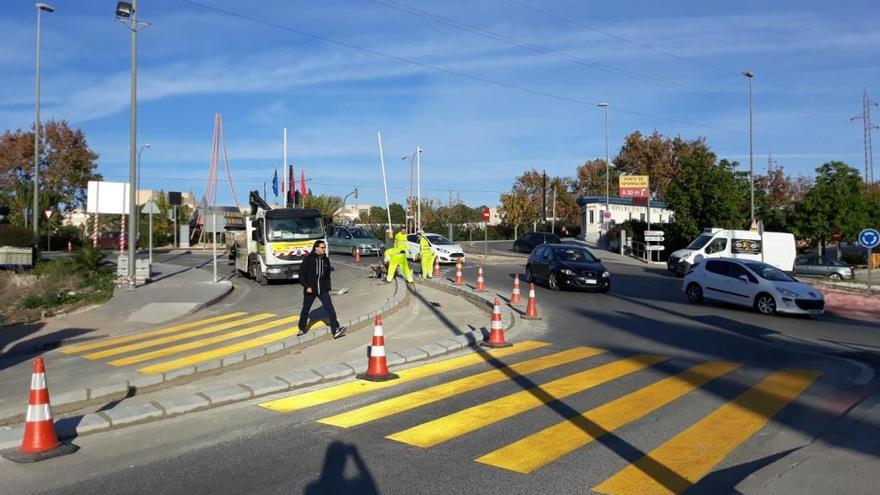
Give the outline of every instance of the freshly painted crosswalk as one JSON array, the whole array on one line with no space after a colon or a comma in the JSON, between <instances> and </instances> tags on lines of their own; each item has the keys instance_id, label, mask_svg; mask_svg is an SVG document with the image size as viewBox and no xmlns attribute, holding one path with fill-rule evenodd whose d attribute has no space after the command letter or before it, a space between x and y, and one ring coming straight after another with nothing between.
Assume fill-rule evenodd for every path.
<instances>
[{"instance_id":1,"label":"freshly painted crosswalk","mask_svg":"<svg viewBox=\"0 0 880 495\"><path fill-rule=\"evenodd\" d=\"M458 439L463 442L482 428L498 428L515 418L525 418L542 408L565 411L553 404L566 404L565 400L643 373L668 375L583 412L560 413L560 420L548 427L522 428L528 421L518 421L518 439L474 457L474 462L515 475L525 475L545 468L561 458L582 455L588 449L605 449L600 439L622 428L645 427L645 419L651 417L651 429L662 423L672 404L694 404L706 397L696 393L716 380L730 380L747 389L682 431L671 433L671 437L617 473L609 472L592 490L607 494L680 494L713 471L728 455L761 430L781 411L793 403L822 375L820 371L793 369L745 371L749 368L740 363L721 361L690 362L684 367L670 357L651 355L615 356L601 349L585 347L557 349L544 342L529 341L506 348L474 353L403 370L395 370L402 378L385 382L354 381L302 394L283 397L259 404L267 410L288 413L339 401L333 415L317 419L317 423L340 428L367 428L375 421L379 430L395 423L377 421L397 415L413 414L421 423L386 435L389 440L427 449ZM449 413L448 402L451 398L464 397L507 383L506 390L513 381L522 389L499 397L490 392L491 399ZM345 400L364 395L355 408L345 408ZM389 398L387 393L368 394L399 386L401 391ZM542 379L540 373L569 374L553 379ZM432 407L440 408L445 412L432 414Z\"/></svg>"},{"instance_id":2,"label":"freshly painted crosswalk","mask_svg":"<svg viewBox=\"0 0 880 495\"><path fill-rule=\"evenodd\" d=\"M59 352L80 357L93 361L100 361L114 367L139 366L137 370L146 374L156 374L196 365L215 359L219 359L296 336L298 329L298 316L281 316L270 313L248 314L244 312L233 312L187 323L81 344L62 347ZM311 330L325 325L323 321L317 320L310 325Z\"/></svg>"}]
</instances>

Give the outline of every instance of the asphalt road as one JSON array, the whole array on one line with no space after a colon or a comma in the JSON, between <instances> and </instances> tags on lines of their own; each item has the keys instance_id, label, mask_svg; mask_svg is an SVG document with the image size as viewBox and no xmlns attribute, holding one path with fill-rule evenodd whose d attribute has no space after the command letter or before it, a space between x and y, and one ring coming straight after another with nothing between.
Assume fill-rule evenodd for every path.
<instances>
[{"instance_id":1,"label":"asphalt road","mask_svg":"<svg viewBox=\"0 0 880 495\"><path fill-rule=\"evenodd\" d=\"M514 355L494 358L478 354L475 364L461 365L358 395L335 394L339 399L286 413L257 406L265 399L79 439L80 453L34 465L4 465L0 471L12 493L388 493L491 493L648 493L657 488L679 493L736 493L739 483L811 442L863 396L859 383L873 376L869 366L860 361L880 344L879 324L827 316L816 318L765 317L744 309L715 304L689 305L680 291L680 281L661 270L642 265L608 264L614 286L609 294L558 292L537 288L538 305L545 318L538 322L519 322ZM420 400L436 401L348 428L327 424L329 417L416 391L394 407L412 407ZM488 288L507 297L514 273L523 273L522 263L484 265ZM504 367L563 352L584 352L583 347L596 349L580 358L519 375ZM465 391L463 385L428 389L455 379L479 380L479 373L501 369L507 378ZM509 446L556 424L563 432L555 440L513 448ZM682 372L710 361L723 372ZM590 373L621 367L631 367L602 378ZM586 436L595 441L571 448L572 439ZM562 446L569 449L552 459L546 453ZM526 339L550 344L529 350ZM475 267L468 265L464 277L473 283ZM306 395L283 403L302 405ZM496 401L518 393L512 402ZM354 416L362 420L368 414L359 410Z\"/></svg>"}]
</instances>

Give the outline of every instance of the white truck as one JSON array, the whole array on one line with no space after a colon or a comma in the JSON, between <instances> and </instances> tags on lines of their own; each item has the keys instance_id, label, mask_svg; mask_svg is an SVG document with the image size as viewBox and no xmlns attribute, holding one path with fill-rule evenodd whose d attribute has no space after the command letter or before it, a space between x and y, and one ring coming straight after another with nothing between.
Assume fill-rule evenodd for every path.
<instances>
[{"instance_id":1,"label":"white truck","mask_svg":"<svg viewBox=\"0 0 880 495\"><path fill-rule=\"evenodd\" d=\"M707 229L684 249L677 250L670 255L667 261L667 269L681 277L695 264L701 259L724 257L761 261L789 273L793 271L796 252L794 234L778 232L764 232L763 235L753 231L711 228Z\"/></svg>"},{"instance_id":2,"label":"white truck","mask_svg":"<svg viewBox=\"0 0 880 495\"><path fill-rule=\"evenodd\" d=\"M237 271L241 274L257 280L261 285L267 285L272 280L291 280L298 279L299 267L303 260L311 251L315 240L327 240L320 211L309 208L278 208L274 209L263 200L255 190L250 195L251 214L244 217L244 229L227 229L227 242L231 259L234 259Z\"/></svg>"}]
</instances>

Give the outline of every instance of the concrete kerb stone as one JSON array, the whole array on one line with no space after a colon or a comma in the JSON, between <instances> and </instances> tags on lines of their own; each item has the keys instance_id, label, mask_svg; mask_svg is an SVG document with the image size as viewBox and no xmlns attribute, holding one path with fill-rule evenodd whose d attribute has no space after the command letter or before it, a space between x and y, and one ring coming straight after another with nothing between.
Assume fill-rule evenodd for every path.
<instances>
[{"instance_id":1,"label":"concrete kerb stone","mask_svg":"<svg viewBox=\"0 0 880 495\"><path fill-rule=\"evenodd\" d=\"M240 385L249 389L252 391L254 397L280 392L288 390L290 386L288 383L277 378L267 378L246 382Z\"/></svg>"},{"instance_id":2,"label":"concrete kerb stone","mask_svg":"<svg viewBox=\"0 0 880 495\"><path fill-rule=\"evenodd\" d=\"M300 388L319 383L323 379L319 376L310 370L298 370L278 375L274 378L287 382L290 388Z\"/></svg>"},{"instance_id":3,"label":"concrete kerb stone","mask_svg":"<svg viewBox=\"0 0 880 495\"><path fill-rule=\"evenodd\" d=\"M418 347L418 349L423 351L427 353L429 357L439 356L446 353L447 349L444 347L435 343L430 343Z\"/></svg>"},{"instance_id":4,"label":"concrete kerb stone","mask_svg":"<svg viewBox=\"0 0 880 495\"><path fill-rule=\"evenodd\" d=\"M405 358L406 362L408 363L429 358L428 353L420 349L414 348L408 348L397 351L398 354Z\"/></svg>"},{"instance_id":5,"label":"concrete kerb stone","mask_svg":"<svg viewBox=\"0 0 880 495\"><path fill-rule=\"evenodd\" d=\"M163 410L150 403L134 405L121 404L111 409L101 412L110 422L112 427L123 425L159 418L163 416Z\"/></svg>"},{"instance_id":6,"label":"concrete kerb stone","mask_svg":"<svg viewBox=\"0 0 880 495\"><path fill-rule=\"evenodd\" d=\"M347 377L354 374L354 369L343 363L338 363L319 367L311 370L311 371L319 376L326 381Z\"/></svg>"},{"instance_id":7,"label":"concrete kerb stone","mask_svg":"<svg viewBox=\"0 0 880 495\"><path fill-rule=\"evenodd\" d=\"M209 400L211 407L247 399L251 399L252 391L238 385L229 385L227 386L219 387L199 392L198 395Z\"/></svg>"},{"instance_id":8,"label":"concrete kerb stone","mask_svg":"<svg viewBox=\"0 0 880 495\"><path fill-rule=\"evenodd\" d=\"M130 392L128 381L126 381L95 387L89 387L89 400L102 399L117 399L126 397Z\"/></svg>"},{"instance_id":9,"label":"concrete kerb stone","mask_svg":"<svg viewBox=\"0 0 880 495\"><path fill-rule=\"evenodd\" d=\"M60 438L72 438L87 433L109 429L111 427L111 423L105 416L100 413L94 413L81 416L62 418L55 422L56 435Z\"/></svg>"},{"instance_id":10,"label":"concrete kerb stone","mask_svg":"<svg viewBox=\"0 0 880 495\"><path fill-rule=\"evenodd\" d=\"M171 416L186 413L205 408L210 407L211 404L209 400L197 394L178 394L176 395L169 395L158 399L152 403L162 409L166 416Z\"/></svg>"}]
</instances>

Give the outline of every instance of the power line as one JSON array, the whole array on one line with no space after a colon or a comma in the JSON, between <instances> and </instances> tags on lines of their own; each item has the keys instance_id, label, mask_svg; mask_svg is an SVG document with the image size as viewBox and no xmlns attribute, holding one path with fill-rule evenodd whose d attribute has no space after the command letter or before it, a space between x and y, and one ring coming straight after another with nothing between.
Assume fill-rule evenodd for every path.
<instances>
[{"instance_id":1,"label":"power line","mask_svg":"<svg viewBox=\"0 0 880 495\"><path fill-rule=\"evenodd\" d=\"M504 88L566 102L585 106L594 107L596 103L519 86L437 66L390 54L301 30L254 17L201 3L194 0L178 0L181 2L215 12L277 29L294 33L359 51L432 70ZM747 130L738 129L670 118L614 107L611 111L667 122L690 126L736 133L747 133Z\"/></svg>"},{"instance_id":2,"label":"power line","mask_svg":"<svg viewBox=\"0 0 880 495\"><path fill-rule=\"evenodd\" d=\"M580 27L584 29L604 35L608 37L629 43L645 49L651 50L682 61L718 71L734 77L734 72L721 67L679 55L667 50L657 47L622 36L595 28L578 21L568 18L547 10L542 9L518 0L507 0L510 2L557 19Z\"/></svg>"},{"instance_id":3,"label":"power line","mask_svg":"<svg viewBox=\"0 0 880 495\"><path fill-rule=\"evenodd\" d=\"M560 52L472 26L414 7L397 3L389 0L370 0L375 3L419 17L424 18L487 38L499 41L563 60L575 64L593 68L613 74L633 79L703 97L718 100L722 100L719 97L693 89L681 84L647 75L623 69L582 57Z\"/></svg>"}]
</instances>

